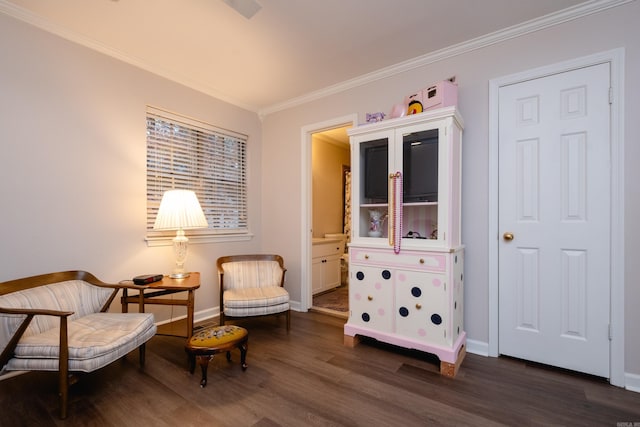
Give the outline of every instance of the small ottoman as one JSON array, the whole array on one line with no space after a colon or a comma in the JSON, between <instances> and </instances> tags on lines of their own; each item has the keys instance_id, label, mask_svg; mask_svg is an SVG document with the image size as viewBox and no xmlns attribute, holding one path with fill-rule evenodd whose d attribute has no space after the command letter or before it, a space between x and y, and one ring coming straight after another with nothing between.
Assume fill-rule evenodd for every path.
<instances>
[{"instance_id":1,"label":"small ottoman","mask_svg":"<svg viewBox=\"0 0 640 427\"><path fill-rule=\"evenodd\" d=\"M189 367L190 373L194 374L196 358L201 368L202 374L201 387L205 387L207 383L207 372L208 364L215 354L226 351L227 361L231 360L230 350L234 348L240 349L241 355L241 362L243 371L247 369L246 357L248 345L248 331L241 327L233 325L225 325L223 326L214 326L206 327L195 332L191 338L186 342L185 349L189 358Z\"/></svg>"}]
</instances>

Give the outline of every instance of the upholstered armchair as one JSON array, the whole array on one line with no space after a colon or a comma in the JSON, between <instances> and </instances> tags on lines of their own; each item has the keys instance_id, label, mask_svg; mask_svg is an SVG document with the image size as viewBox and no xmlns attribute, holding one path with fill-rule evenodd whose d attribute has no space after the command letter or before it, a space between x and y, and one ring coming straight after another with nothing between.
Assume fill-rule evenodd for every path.
<instances>
[{"instance_id":1,"label":"upholstered armchair","mask_svg":"<svg viewBox=\"0 0 640 427\"><path fill-rule=\"evenodd\" d=\"M289 295L284 286L285 269L283 259L280 255L260 254L254 255L238 255L221 257L217 261L220 289L220 324L224 325L227 318L243 318L247 317L286 314L286 330L290 331L290 312Z\"/></svg>"}]
</instances>

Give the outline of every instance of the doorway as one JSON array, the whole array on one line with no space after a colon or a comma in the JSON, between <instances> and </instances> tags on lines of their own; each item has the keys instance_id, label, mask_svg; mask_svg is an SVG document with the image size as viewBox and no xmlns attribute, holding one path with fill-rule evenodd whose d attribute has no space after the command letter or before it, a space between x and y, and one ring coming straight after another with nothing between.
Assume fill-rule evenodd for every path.
<instances>
[{"instance_id":1,"label":"doorway","mask_svg":"<svg viewBox=\"0 0 640 427\"><path fill-rule=\"evenodd\" d=\"M608 377L613 385L624 385L624 314L622 184L621 99L623 50L619 49L491 81L490 95L491 113L490 136L490 237L489 249L490 267L490 322L489 355L507 354L552 365ZM535 136L535 128L546 108L539 105L542 99L553 99L555 118L559 117L564 107L574 122L581 119L587 99L598 93L604 104L600 106L598 124L592 128L593 135L560 124L553 134L553 124L539 127L541 132L552 132L543 137ZM576 232L565 238L564 233L589 222L579 216L585 214L597 220L605 253L597 255L598 247L581 245L576 241L591 234L591 229ZM585 137L600 139L603 154L594 156L590 145L587 155ZM539 224L543 215L560 221L529 233L528 229ZM537 245L531 238L540 239L543 231L551 233L546 242L553 242L555 249ZM603 168L596 160L610 155L612 161ZM598 361L583 364L585 353L593 354ZM521 130L516 130L518 117L531 120L530 127L520 121ZM542 148L542 139L553 140L558 145ZM596 256L606 258L605 263L589 265ZM549 341L540 340L544 328L553 331L548 335ZM558 211L543 213L542 202ZM508 190L509 182L526 191ZM593 204L594 198L606 201L606 206ZM541 192L544 185L551 192L543 196ZM605 300L597 308L593 304L597 299ZM502 228L517 227L518 234ZM511 138L514 142L511 148L504 141ZM552 204L547 201L554 194L558 196ZM542 265L542 254L551 264ZM540 154L543 149L552 150L549 155ZM545 167L542 163L546 157L551 163ZM595 112L595 105L589 105L589 112ZM594 118L584 119L587 127ZM555 176L555 184L546 179ZM591 339L595 330L599 339ZM519 268L505 268L506 263Z\"/></svg>"},{"instance_id":2,"label":"doorway","mask_svg":"<svg viewBox=\"0 0 640 427\"><path fill-rule=\"evenodd\" d=\"M336 162L330 179L335 187L330 196L334 201L333 206L329 211L330 219L321 218L318 222L314 218L321 214L323 206L315 206L314 199L314 179L313 144L315 143L334 147L326 151L331 151L339 146L345 152L343 159L350 163L350 151L346 129L356 126L358 115L354 114L303 127L302 132L303 195L302 220L303 233L302 250L302 259L306 261L302 266L301 309L308 310L313 308L314 302L313 281L318 279L318 263L314 264L313 253L313 243L321 244L326 234L337 234L344 233L344 220L345 216L343 179L345 170L350 166L343 161ZM327 277L336 277L332 269L340 268L344 263L339 254L337 260L333 259L336 254L331 254L331 259L319 265L331 270ZM341 285L342 272L338 270L337 285ZM348 301L339 303L348 306ZM329 310L329 314L339 314ZM324 190L325 183L320 187ZM341 317L347 315L343 313Z\"/></svg>"},{"instance_id":3,"label":"doorway","mask_svg":"<svg viewBox=\"0 0 640 427\"><path fill-rule=\"evenodd\" d=\"M312 281L312 310L347 318L348 312L348 285L347 274L342 274L349 264L346 255L350 217L350 209L345 209L346 198L350 193L350 188L345 188L350 182L350 146L347 131L351 126L344 126L317 132L312 134Z\"/></svg>"}]
</instances>

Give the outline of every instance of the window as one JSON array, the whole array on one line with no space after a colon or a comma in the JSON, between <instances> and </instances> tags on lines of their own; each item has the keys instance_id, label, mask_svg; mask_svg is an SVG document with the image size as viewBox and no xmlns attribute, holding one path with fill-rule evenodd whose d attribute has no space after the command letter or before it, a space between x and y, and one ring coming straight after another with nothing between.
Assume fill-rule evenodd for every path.
<instances>
[{"instance_id":1,"label":"window","mask_svg":"<svg viewBox=\"0 0 640 427\"><path fill-rule=\"evenodd\" d=\"M193 190L197 195L208 222L208 229L192 230L187 231L191 241L207 241L214 237L223 237L227 239L242 236L248 238L247 205L246 154L247 136L215 127L209 124L151 107L147 108L147 240L150 245L155 241L165 241L176 234L154 231L153 226L163 193L167 190L175 188Z\"/></svg>"}]
</instances>

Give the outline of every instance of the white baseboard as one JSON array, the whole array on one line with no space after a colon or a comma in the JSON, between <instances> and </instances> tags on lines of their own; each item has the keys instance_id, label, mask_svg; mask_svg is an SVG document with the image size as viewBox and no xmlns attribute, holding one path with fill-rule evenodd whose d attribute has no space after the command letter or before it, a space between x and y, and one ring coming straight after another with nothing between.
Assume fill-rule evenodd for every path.
<instances>
[{"instance_id":1,"label":"white baseboard","mask_svg":"<svg viewBox=\"0 0 640 427\"><path fill-rule=\"evenodd\" d=\"M640 393L640 375L637 374L625 373L625 389L635 392Z\"/></svg>"},{"instance_id":2,"label":"white baseboard","mask_svg":"<svg viewBox=\"0 0 640 427\"><path fill-rule=\"evenodd\" d=\"M489 350L488 343L475 340L467 339L467 345L466 352L487 357L489 356Z\"/></svg>"},{"instance_id":3,"label":"white baseboard","mask_svg":"<svg viewBox=\"0 0 640 427\"><path fill-rule=\"evenodd\" d=\"M28 373L29 371L4 371L0 377L0 381L6 380L13 377Z\"/></svg>"},{"instance_id":4,"label":"white baseboard","mask_svg":"<svg viewBox=\"0 0 640 427\"><path fill-rule=\"evenodd\" d=\"M154 323L158 326L164 325L170 323L181 320L186 318L186 315L182 315L180 316L173 317L163 320L157 321Z\"/></svg>"},{"instance_id":5,"label":"white baseboard","mask_svg":"<svg viewBox=\"0 0 640 427\"><path fill-rule=\"evenodd\" d=\"M219 317L220 313L219 307L212 307L214 308L210 308L196 312L194 314L194 323L200 322L204 321L209 320L215 317Z\"/></svg>"}]
</instances>

